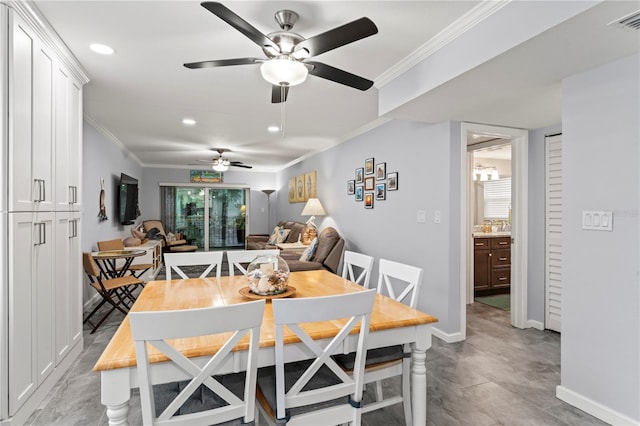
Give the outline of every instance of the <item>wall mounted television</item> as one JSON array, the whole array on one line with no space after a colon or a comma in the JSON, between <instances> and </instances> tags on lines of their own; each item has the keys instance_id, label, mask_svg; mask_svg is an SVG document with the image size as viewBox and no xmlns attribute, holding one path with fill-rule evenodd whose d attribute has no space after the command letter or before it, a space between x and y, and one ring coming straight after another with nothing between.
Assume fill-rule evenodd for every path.
<instances>
[{"instance_id":1,"label":"wall mounted television","mask_svg":"<svg viewBox=\"0 0 640 426\"><path fill-rule=\"evenodd\" d=\"M135 223L136 218L140 215L138 205L138 180L121 172L119 188L119 219L122 225L126 225Z\"/></svg>"}]
</instances>

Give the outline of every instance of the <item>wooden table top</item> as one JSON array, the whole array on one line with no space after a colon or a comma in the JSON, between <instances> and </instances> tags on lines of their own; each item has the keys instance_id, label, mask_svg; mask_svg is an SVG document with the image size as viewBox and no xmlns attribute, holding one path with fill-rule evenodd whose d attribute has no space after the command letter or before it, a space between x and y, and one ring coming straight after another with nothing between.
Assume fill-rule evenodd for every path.
<instances>
[{"instance_id":1,"label":"wooden table top","mask_svg":"<svg viewBox=\"0 0 640 426\"><path fill-rule=\"evenodd\" d=\"M143 256L147 253L145 250L135 249L123 250L103 250L105 251L92 252L92 257L99 260L106 259L119 259L123 258Z\"/></svg>"},{"instance_id":2,"label":"wooden table top","mask_svg":"<svg viewBox=\"0 0 640 426\"><path fill-rule=\"evenodd\" d=\"M245 276L226 277L164 281L154 281L147 283L131 310L136 311L153 311L186 309L228 305L250 301L239 293L241 289L249 284ZM315 297L351 293L364 290L362 286L327 271L315 271L292 272L289 277L288 284L297 288L294 297ZM371 318L370 331L381 330L438 322L437 318L411 308L377 293ZM135 350L127 316L121 324L94 367L94 371L99 371L136 366ZM224 334L183 339L176 339L171 343L189 358L214 354L228 338L230 334ZM260 347L275 346L275 332L271 303L267 303L261 328ZM329 338L334 336L342 325L337 322L327 321L302 326L313 339ZM150 346L149 357L151 362L160 362L168 359ZM285 343L292 343L299 340L285 327ZM248 346L248 336L236 346L235 350L246 350Z\"/></svg>"}]
</instances>

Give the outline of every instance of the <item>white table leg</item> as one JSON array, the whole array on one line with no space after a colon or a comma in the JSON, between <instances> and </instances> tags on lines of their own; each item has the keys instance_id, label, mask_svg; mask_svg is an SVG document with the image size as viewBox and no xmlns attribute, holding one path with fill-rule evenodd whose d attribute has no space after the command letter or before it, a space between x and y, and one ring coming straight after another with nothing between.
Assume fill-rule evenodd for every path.
<instances>
[{"instance_id":1,"label":"white table leg","mask_svg":"<svg viewBox=\"0 0 640 426\"><path fill-rule=\"evenodd\" d=\"M119 369L107 370L101 372L101 403L106 406L106 412L108 419L109 425L113 425L128 426L128 418L129 402L131 393L130 382L130 372L128 368L123 368Z\"/></svg>"},{"instance_id":2,"label":"white table leg","mask_svg":"<svg viewBox=\"0 0 640 426\"><path fill-rule=\"evenodd\" d=\"M426 359L426 350L416 348L416 346L412 343L412 356L411 379L411 394L412 414L413 424L417 426L426 425L427 384L426 377L426 367L425 363Z\"/></svg>"}]
</instances>

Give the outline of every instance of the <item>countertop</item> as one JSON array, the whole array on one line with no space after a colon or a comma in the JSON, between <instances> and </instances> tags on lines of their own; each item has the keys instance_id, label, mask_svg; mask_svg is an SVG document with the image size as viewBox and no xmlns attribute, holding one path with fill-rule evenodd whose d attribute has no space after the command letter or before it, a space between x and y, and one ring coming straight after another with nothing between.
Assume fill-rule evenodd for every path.
<instances>
[{"instance_id":1,"label":"countertop","mask_svg":"<svg viewBox=\"0 0 640 426\"><path fill-rule=\"evenodd\" d=\"M473 232L472 235L475 238L485 238L500 237L511 236L511 231L499 231L497 232L491 232L487 233L483 232Z\"/></svg>"}]
</instances>

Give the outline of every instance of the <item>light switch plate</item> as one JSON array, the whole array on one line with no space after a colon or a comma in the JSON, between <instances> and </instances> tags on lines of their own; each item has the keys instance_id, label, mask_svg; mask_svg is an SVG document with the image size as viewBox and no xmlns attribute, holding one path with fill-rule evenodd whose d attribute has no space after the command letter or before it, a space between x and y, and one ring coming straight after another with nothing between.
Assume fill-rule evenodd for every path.
<instances>
[{"instance_id":1,"label":"light switch plate","mask_svg":"<svg viewBox=\"0 0 640 426\"><path fill-rule=\"evenodd\" d=\"M421 210L418 210L417 212L416 219L418 223L422 223L426 222L426 212Z\"/></svg>"},{"instance_id":2,"label":"light switch plate","mask_svg":"<svg viewBox=\"0 0 640 426\"><path fill-rule=\"evenodd\" d=\"M588 230L607 231L612 231L613 213L610 211L582 211L582 229Z\"/></svg>"}]
</instances>

